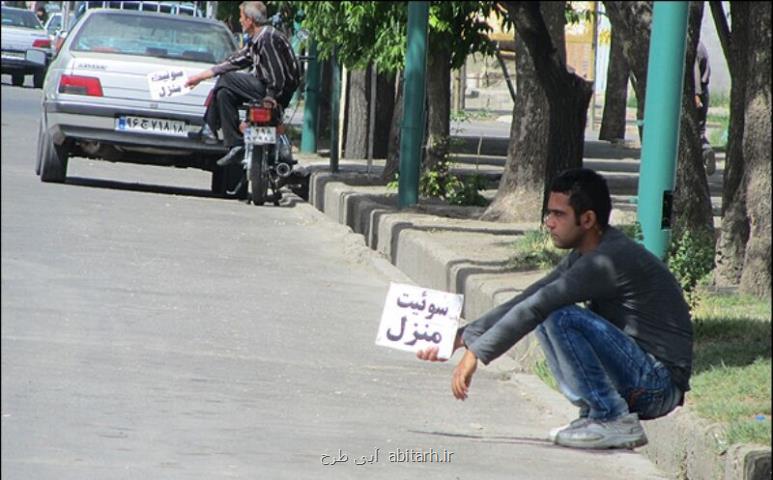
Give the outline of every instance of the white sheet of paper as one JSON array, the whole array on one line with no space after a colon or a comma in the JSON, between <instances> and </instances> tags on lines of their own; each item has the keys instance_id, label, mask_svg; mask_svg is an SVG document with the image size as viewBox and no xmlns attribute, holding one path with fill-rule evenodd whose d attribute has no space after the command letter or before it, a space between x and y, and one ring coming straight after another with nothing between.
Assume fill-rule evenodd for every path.
<instances>
[{"instance_id":1,"label":"white sheet of paper","mask_svg":"<svg viewBox=\"0 0 773 480\"><path fill-rule=\"evenodd\" d=\"M147 75L148 82L151 98L155 100L163 99L186 94L190 92L191 88L185 86L188 77L182 69L166 69L152 72Z\"/></svg>"},{"instance_id":2,"label":"white sheet of paper","mask_svg":"<svg viewBox=\"0 0 773 480\"><path fill-rule=\"evenodd\" d=\"M376 345L414 352L432 346L439 346L438 358L447 359L451 356L462 309L463 295L428 289L411 285L391 283L385 302L376 340Z\"/></svg>"}]
</instances>

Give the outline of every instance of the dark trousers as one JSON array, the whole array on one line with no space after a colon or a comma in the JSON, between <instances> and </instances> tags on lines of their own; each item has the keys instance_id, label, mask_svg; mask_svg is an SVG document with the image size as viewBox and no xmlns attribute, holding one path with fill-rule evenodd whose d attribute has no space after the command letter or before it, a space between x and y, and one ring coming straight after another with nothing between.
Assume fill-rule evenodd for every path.
<instances>
[{"instance_id":1,"label":"dark trousers","mask_svg":"<svg viewBox=\"0 0 773 480\"><path fill-rule=\"evenodd\" d=\"M706 130L707 116L709 108L709 92L707 86L702 86L703 93L699 95L702 105L702 107L698 109L699 111L699 129L701 137L702 142L704 146L709 144L708 140L706 137Z\"/></svg>"},{"instance_id":2,"label":"dark trousers","mask_svg":"<svg viewBox=\"0 0 773 480\"><path fill-rule=\"evenodd\" d=\"M219 76L214 88L211 102L204 115L204 120L215 133L222 127L225 146L229 148L235 145L243 145L243 139L239 129L239 116L238 109L244 102L259 101L265 96L265 87L254 75L243 72L228 72Z\"/></svg>"},{"instance_id":3,"label":"dark trousers","mask_svg":"<svg viewBox=\"0 0 773 480\"><path fill-rule=\"evenodd\" d=\"M233 71L219 76L213 91L212 100L205 113L204 119L214 133L222 128L225 146L229 148L235 145L243 145L243 137L239 130L239 115L238 110L241 105L247 102L258 101L264 98L266 94L265 85L254 75L245 72ZM275 99L285 109L292 98L293 92L287 92Z\"/></svg>"}]
</instances>

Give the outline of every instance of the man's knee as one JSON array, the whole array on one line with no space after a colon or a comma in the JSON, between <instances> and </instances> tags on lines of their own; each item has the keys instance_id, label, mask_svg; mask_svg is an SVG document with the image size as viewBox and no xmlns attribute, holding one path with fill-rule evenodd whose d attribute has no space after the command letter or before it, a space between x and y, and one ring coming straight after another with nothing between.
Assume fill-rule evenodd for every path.
<instances>
[{"instance_id":1,"label":"man's knee","mask_svg":"<svg viewBox=\"0 0 773 480\"><path fill-rule=\"evenodd\" d=\"M565 333L569 331L577 332L596 331L602 327L595 322L596 319L604 321L589 310L575 305L570 305L558 309L550 313L541 325L543 333L550 337L557 335L561 332Z\"/></svg>"},{"instance_id":2,"label":"man's knee","mask_svg":"<svg viewBox=\"0 0 773 480\"><path fill-rule=\"evenodd\" d=\"M215 95L218 102L223 102L230 101L234 97L231 91L227 88L218 88Z\"/></svg>"},{"instance_id":3,"label":"man's knee","mask_svg":"<svg viewBox=\"0 0 773 480\"><path fill-rule=\"evenodd\" d=\"M580 317L587 315L587 310L576 305L567 305L569 306L562 307L550 313L545 320L544 323L548 325L553 325L557 323L563 323L575 320Z\"/></svg>"}]
</instances>

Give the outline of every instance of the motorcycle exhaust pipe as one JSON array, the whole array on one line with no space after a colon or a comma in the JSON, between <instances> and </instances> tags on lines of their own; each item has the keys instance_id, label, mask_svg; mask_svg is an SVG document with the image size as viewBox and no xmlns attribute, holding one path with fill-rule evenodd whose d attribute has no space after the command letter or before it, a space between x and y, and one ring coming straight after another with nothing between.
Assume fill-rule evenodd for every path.
<instances>
[{"instance_id":1,"label":"motorcycle exhaust pipe","mask_svg":"<svg viewBox=\"0 0 773 480\"><path fill-rule=\"evenodd\" d=\"M292 168L288 163L280 162L275 165L275 170L278 176L285 178L289 177L292 173Z\"/></svg>"}]
</instances>

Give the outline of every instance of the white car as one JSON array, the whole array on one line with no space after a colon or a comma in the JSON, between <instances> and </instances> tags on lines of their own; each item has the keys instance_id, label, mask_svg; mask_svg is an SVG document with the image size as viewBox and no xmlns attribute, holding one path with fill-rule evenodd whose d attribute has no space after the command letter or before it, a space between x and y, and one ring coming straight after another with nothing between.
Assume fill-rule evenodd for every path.
<instances>
[{"instance_id":1,"label":"white car","mask_svg":"<svg viewBox=\"0 0 773 480\"><path fill-rule=\"evenodd\" d=\"M46 65L51 56L51 41L34 12L27 10L2 6L2 29L0 29L2 50L1 65L2 73L11 75L13 85L18 86L23 85L26 75L33 74L33 85L37 88L42 87L46 71ZM27 58L27 50L39 50L46 55L46 60L42 66L31 62Z\"/></svg>"},{"instance_id":2,"label":"white car","mask_svg":"<svg viewBox=\"0 0 773 480\"><path fill-rule=\"evenodd\" d=\"M66 177L68 157L77 156L112 161L199 168L213 172L212 190L221 194L233 190L241 178L242 170L239 165L224 169L216 165L216 160L227 152L221 144L210 145L188 137L190 132L198 132L202 126L205 107L215 79L201 83L187 94L168 95L155 89L155 99L151 92L151 80L164 71L184 78L208 68L231 54L237 47L228 28L220 21L189 16L107 9L87 10L69 33L50 66L44 85L36 170L44 182L63 182Z\"/></svg>"}]
</instances>

